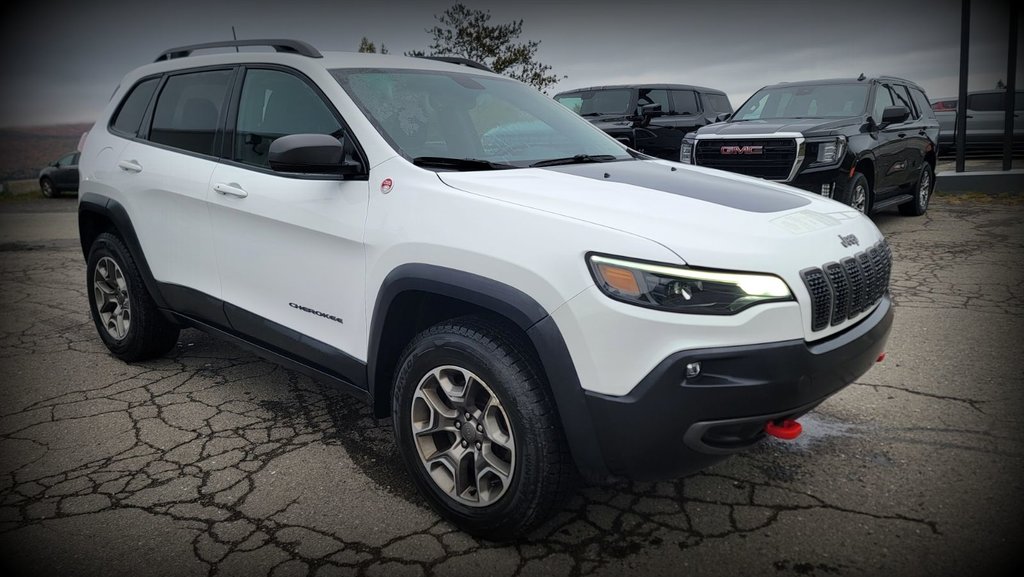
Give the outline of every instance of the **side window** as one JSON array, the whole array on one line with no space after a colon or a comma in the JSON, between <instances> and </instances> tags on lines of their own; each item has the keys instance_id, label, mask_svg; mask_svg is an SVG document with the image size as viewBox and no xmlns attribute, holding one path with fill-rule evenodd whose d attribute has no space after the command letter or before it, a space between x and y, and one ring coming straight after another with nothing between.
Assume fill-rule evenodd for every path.
<instances>
[{"instance_id":1,"label":"side window","mask_svg":"<svg viewBox=\"0 0 1024 577\"><path fill-rule=\"evenodd\" d=\"M872 117L876 123L880 123L885 108L895 105L894 101L888 86L879 84L876 88L874 105L872 109Z\"/></svg>"},{"instance_id":2,"label":"side window","mask_svg":"<svg viewBox=\"0 0 1024 577\"><path fill-rule=\"evenodd\" d=\"M673 104L672 110L677 114L682 115L694 115L698 113L699 108L697 104L696 92L687 90L678 90L671 93Z\"/></svg>"},{"instance_id":3,"label":"side window","mask_svg":"<svg viewBox=\"0 0 1024 577\"><path fill-rule=\"evenodd\" d=\"M154 92L159 82L159 78L151 78L136 85L129 93L120 106L110 125L114 131L134 137L138 134L142 119Z\"/></svg>"},{"instance_id":4,"label":"side window","mask_svg":"<svg viewBox=\"0 0 1024 577\"><path fill-rule=\"evenodd\" d=\"M919 117L906 86L900 85L891 86L896 99L896 105L906 107L910 114L910 119L915 119Z\"/></svg>"},{"instance_id":5,"label":"side window","mask_svg":"<svg viewBox=\"0 0 1024 577\"><path fill-rule=\"evenodd\" d=\"M61 158L57 163L57 167L68 167L77 164L78 153L71 153Z\"/></svg>"},{"instance_id":6,"label":"side window","mask_svg":"<svg viewBox=\"0 0 1024 577\"><path fill-rule=\"evenodd\" d=\"M728 99L725 95L712 93L703 93L702 96L706 105L705 108L718 113L728 113L733 111L732 107Z\"/></svg>"},{"instance_id":7,"label":"side window","mask_svg":"<svg viewBox=\"0 0 1024 577\"><path fill-rule=\"evenodd\" d=\"M247 164L269 168L267 154L271 143L279 137L294 134L326 134L341 139L343 135L342 127L328 106L308 84L292 74L278 70L250 69L246 73L240 99L235 135L234 160Z\"/></svg>"},{"instance_id":8,"label":"side window","mask_svg":"<svg viewBox=\"0 0 1024 577\"><path fill-rule=\"evenodd\" d=\"M221 123L226 94L233 74L233 70L215 70L174 75L168 78L157 100L149 136L150 141L205 155L215 155L215 139L217 130Z\"/></svg>"},{"instance_id":9,"label":"side window","mask_svg":"<svg viewBox=\"0 0 1024 577\"><path fill-rule=\"evenodd\" d=\"M662 111L666 114L673 110L669 101L668 91L660 89L645 89L641 88L639 91L638 106L650 104L660 104Z\"/></svg>"},{"instance_id":10,"label":"side window","mask_svg":"<svg viewBox=\"0 0 1024 577\"><path fill-rule=\"evenodd\" d=\"M912 87L911 92L914 101L917 106L920 115L929 118L935 118L934 112L925 94L920 90Z\"/></svg>"}]
</instances>

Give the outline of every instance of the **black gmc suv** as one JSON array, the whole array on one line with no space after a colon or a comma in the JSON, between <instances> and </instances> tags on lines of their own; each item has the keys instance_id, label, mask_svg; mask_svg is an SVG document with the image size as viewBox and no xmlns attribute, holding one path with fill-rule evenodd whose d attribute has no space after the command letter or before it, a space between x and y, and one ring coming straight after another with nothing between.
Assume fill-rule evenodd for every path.
<instances>
[{"instance_id":1,"label":"black gmc suv","mask_svg":"<svg viewBox=\"0 0 1024 577\"><path fill-rule=\"evenodd\" d=\"M893 77L867 78L863 75L855 79L837 79L775 84L761 89L748 99L728 121L707 126L687 135L680 149L680 161L780 182L839 200L867 214L896 205L905 216L925 213L933 186L939 126L924 90L913 82Z\"/></svg>"},{"instance_id":2,"label":"black gmc suv","mask_svg":"<svg viewBox=\"0 0 1024 577\"><path fill-rule=\"evenodd\" d=\"M681 142L687 133L722 119L734 111L725 93L719 90L696 86L673 84L648 84L587 87L556 94L555 100L571 109L631 148L650 155L669 160L677 160Z\"/></svg>"}]
</instances>

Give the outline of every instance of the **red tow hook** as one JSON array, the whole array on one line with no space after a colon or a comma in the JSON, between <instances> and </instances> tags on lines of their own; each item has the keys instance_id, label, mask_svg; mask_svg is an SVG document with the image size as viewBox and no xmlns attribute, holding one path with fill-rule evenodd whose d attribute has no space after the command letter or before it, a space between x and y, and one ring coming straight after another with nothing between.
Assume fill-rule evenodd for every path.
<instances>
[{"instance_id":1,"label":"red tow hook","mask_svg":"<svg viewBox=\"0 0 1024 577\"><path fill-rule=\"evenodd\" d=\"M882 352L876 359L876 363L880 363L884 361L886 357L886 352Z\"/></svg>"},{"instance_id":2,"label":"red tow hook","mask_svg":"<svg viewBox=\"0 0 1024 577\"><path fill-rule=\"evenodd\" d=\"M784 440L793 440L800 436L802 432L802 427L800 423L795 420L789 419L770 421L765 425L765 432L769 435Z\"/></svg>"}]
</instances>

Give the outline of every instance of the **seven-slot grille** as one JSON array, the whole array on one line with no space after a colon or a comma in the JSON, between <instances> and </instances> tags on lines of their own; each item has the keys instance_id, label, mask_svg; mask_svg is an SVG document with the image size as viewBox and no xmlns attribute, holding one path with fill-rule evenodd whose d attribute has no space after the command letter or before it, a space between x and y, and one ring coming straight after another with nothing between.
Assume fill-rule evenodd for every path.
<instances>
[{"instance_id":1,"label":"seven-slot grille","mask_svg":"<svg viewBox=\"0 0 1024 577\"><path fill-rule=\"evenodd\" d=\"M801 276L811 297L812 313L812 330L817 331L839 324L870 308L888 291L891 268L891 251L887 242L883 240L864 251L840 261L827 263L821 268L813 268L802 271Z\"/></svg>"},{"instance_id":2,"label":"seven-slot grille","mask_svg":"<svg viewBox=\"0 0 1024 577\"><path fill-rule=\"evenodd\" d=\"M795 139L766 139L762 138L748 139L739 138L735 139L698 139L695 146L694 159L695 164L770 180L783 181L788 180L797 158L797 144ZM734 152L730 154L722 154L723 147Z\"/></svg>"}]
</instances>

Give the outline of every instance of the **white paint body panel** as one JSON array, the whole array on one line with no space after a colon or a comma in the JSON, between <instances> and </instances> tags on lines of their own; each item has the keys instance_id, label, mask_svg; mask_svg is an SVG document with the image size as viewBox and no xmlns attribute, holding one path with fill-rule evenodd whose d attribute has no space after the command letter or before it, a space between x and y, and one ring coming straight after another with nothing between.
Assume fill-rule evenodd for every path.
<instances>
[{"instance_id":1,"label":"white paint body panel","mask_svg":"<svg viewBox=\"0 0 1024 577\"><path fill-rule=\"evenodd\" d=\"M443 63L392 56L327 53L322 60L287 54L232 53L173 60L144 66L128 75L87 139L81 161L82 190L115 198L127 208L157 280L189 286L331 345L362 361L367 358L369 325L378 292L389 272L406 263L424 263L460 270L505 283L529 295L552 315L563 335L584 389L610 395L625 395L661 360L678 350L824 338L857 322L859 317L822 331L811 332L811 308L799 272L850 256L882 238L872 221L842 204L781 185L728 173L662 161L645 161L670 173L679 190L729 181L754 188L770 188L808 200L804 206L779 212L751 212L670 192L541 169L437 173L414 166L389 146L327 71L335 67L418 68L488 74ZM315 181L287 178L180 154L113 136L105 125L126 90L141 76L187 67L264 61L289 66L313 79L344 118L369 159L369 181ZM613 301L595 287L584 259L590 251L670 264L776 274L789 285L797 301L759 305L732 316L689 315L657 311ZM143 179L119 174L116 162L131 156L144 165ZM288 307L290 301L344 318L342 325ZM213 193L216 183L236 185L250 194L244 199ZM837 236L855 234L861 245L843 248ZM388 195L379 188L385 177L394 182Z\"/></svg>"}]
</instances>

